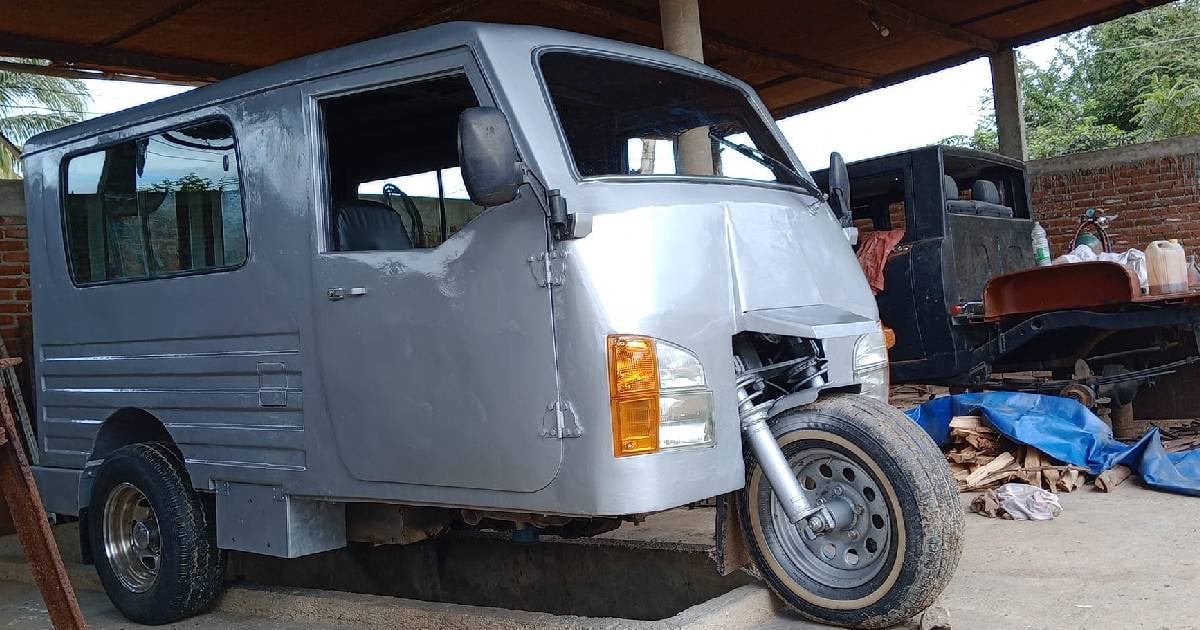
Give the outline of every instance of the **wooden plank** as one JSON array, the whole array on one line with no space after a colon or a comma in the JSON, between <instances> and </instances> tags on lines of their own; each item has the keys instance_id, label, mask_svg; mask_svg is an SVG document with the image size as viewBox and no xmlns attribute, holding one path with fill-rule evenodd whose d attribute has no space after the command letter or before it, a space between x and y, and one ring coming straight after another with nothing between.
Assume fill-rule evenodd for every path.
<instances>
[{"instance_id":1,"label":"wooden plank","mask_svg":"<svg viewBox=\"0 0 1200 630\"><path fill-rule=\"evenodd\" d=\"M1031 472L1029 479L1029 483L1037 487L1043 487L1044 477L1044 471L1040 468L1043 464L1040 450L1036 448L1029 448L1026 454L1026 458L1022 465Z\"/></svg>"},{"instance_id":2,"label":"wooden plank","mask_svg":"<svg viewBox=\"0 0 1200 630\"><path fill-rule=\"evenodd\" d=\"M952 463L965 464L974 463L979 454L974 448L969 447L961 451L955 451L947 453L947 460Z\"/></svg>"},{"instance_id":3,"label":"wooden plank","mask_svg":"<svg viewBox=\"0 0 1200 630\"><path fill-rule=\"evenodd\" d=\"M1111 492L1118 486L1126 481L1132 475L1132 471L1128 466L1119 465L1100 474L1095 481L1095 486L1103 492Z\"/></svg>"},{"instance_id":4,"label":"wooden plank","mask_svg":"<svg viewBox=\"0 0 1200 630\"><path fill-rule=\"evenodd\" d=\"M949 424L951 429L959 428L960 429L974 429L984 427L991 430L990 426L985 424L982 416L953 416Z\"/></svg>"},{"instance_id":5,"label":"wooden plank","mask_svg":"<svg viewBox=\"0 0 1200 630\"><path fill-rule=\"evenodd\" d=\"M1003 452L994 459L985 465L978 468L971 473L966 480L967 487L975 487L987 477L1002 470L1011 464L1015 464L1015 458L1011 452Z\"/></svg>"},{"instance_id":6,"label":"wooden plank","mask_svg":"<svg viewBox=\"0 0 1200 630\"><path fill-rule=\"evenodd\" d=\"M1045 482L1043 487L1051 491L1056 491L1063 471L1056 469L1048 469L1043 472Z\"/></svg>"},{"instance_id":7,"label":"wooden plank","mask_svg":"<svg viewBox=\"0 0 1200 630\"><path fill-rule=\"evenodd\" d=\"M1000 471L982 479L979 483L969 488L971 490L982 490L997 486L1010 480L1017 475L1017 471L1013 469L1008 469Z\"/></svg>"},{"instance_id":8,"label":"wooden plank","mask_svg":"<svg viewBox=\"0 0 1200 630\"><path fill-rule=\"evenodd\" d=\"M24 400L19 381L15 371L15 366L21 362L21 358L10 358L6 345L0 337L0 360L4 382L12 393L21 429L24 433L25 443L28 447L28 453L34 465L40 465L40 454L36 446L36 440L28 410Z\"/></svg>"},{"instance_id":9,"label":"wooden plank","mask_svg":"<svg viewBox=\"0 0 1200 630\"><path fill-rule=\"evenodd\" d=\"M760 50L750 44L719 34L709 27L703 32L703 46L706 56L732 60L765 70L815 79L836 84L865 89L873 86L873 75L859 70L841 67L776 51ZM566 12L575 16L602 22L626 32L657 40L661 37L661 28L657 17L634 12L627 8L616 8L599 3L586 2L582 0L527 0L529 4L538 5L551 10Z\"/></svg>"},{"instance_id":10,"label":"wooden plank","mask_svg":"<svg viewBox=\"0 0 1200 630\"><path fill-rule=\"evenodd\" d=\"M137 23L92 44L98 47L108 47L153 27L185 10L200 1L198 0L176 0L163 10L142 20Z\"/></svg>"},{"instance_id":11,"label":"wooden plank","mask_svg":"<svg viewBox=\"0 0 1200 630\"><path fill-rule=\"evenodd\" d=\"M962 433L960 438L980 452L994 454L1000 451L1000 443L998 435L986 435L980 432L971 431Z\"/></svg>"},{"instance_id":12,"label":"wooden plank","mask_svg":"<svg viewBox=\"0 0 1200 630\"><path fill-rule=\"evenodd\" d=\"M1071 469L1064 474L1062 483L1063 491L1068 493L1073 492L1081 487L1084 483L1086 479L1078 469Z\"/></svg>"},{"instance_id":13,"label":"wooden plank","mask_svg":"<svg viewBox=\"0 0 1200 630\"><path fill-rule=\"evenodd\" d=\"M0 419L4 435L9 439L0 446L0 487L13 519L18 535L27 557L32 575L46 605L52 624L56 630L73 630L87 628L49 525L49 520L20 442L19 433L5 392L0 387Z\"/></svg>"},{"instance_id":14,"label":"wooden plank","mask_svg":"<svg viewBox=\"0 0 1200 630\"><path fill-rule=\"evenodd\" d=\"M971 31L942 22L913 11L896 3L885 0L856 0L861 4L865 6L870 10L875 10L885 16L899 20L904 24L912 28L929 32L944 38L964 43L981 50L994 54L999 48L999 44L995 41Z\"/></svg>"},{"instance_id":15,"label":"wooden plank","mask_svg":"<svg viewBox=\"0 0 1200 630\"><path fill-rule=\"evenodd\" d=\"M1194 436L1176 439L1163 441L1163 447L1166 452L1177 452L1194 448L1200 447L1200 436Z\"/></svg>"},{"instance_id":16,"label":"wooden plank","mask_svg":"<svg viewBox=\"0 0 1200 630\"><path fill-rule=\"evenodd\" d=\"M43 39L0 31L0 50L8 56L37 58L71 63L75 67L100 66L109 69L136 70L155 75L163 74L173 78L213 81L243 73L252 69L241 65L175 57L157 54L97 47L93 45Z\"/></svg>"},{"instance_id":17,"label":"wooden plank","mask_svg":"<svg viewBox=\"0 0 1200 630\"><path fill-rule=\"evenodd\" d=\"M0 61L0 72L13 72L67 78L101 80L111 80L132 82L197 86L204 85L209 82L203 81L181 79L153 78L138 75L118 73L109 71L88 71L51 65L41 65ZM20 149L14 149L14 153L20 154Z\"/></svg>"}]
</instances>

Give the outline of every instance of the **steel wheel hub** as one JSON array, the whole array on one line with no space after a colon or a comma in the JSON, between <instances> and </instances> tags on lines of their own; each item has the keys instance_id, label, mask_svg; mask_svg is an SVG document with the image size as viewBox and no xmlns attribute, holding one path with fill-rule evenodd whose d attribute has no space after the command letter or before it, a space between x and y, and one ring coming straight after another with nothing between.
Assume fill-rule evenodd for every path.
<instances>
[{"instance_id":1,"label":"steel wheel hub","mask_svg":"<svg viewBox=\"0 0 1200 630\"><path fill-rule=\"evenodd\" d=\"M772 499L771 517L784 551L790 560L812 579L834 588L850 588L864 584L877 574L883 566L890 546L892 517L887 502L874 479L858 464L842 453L826 449L810 449L791 456L790 462L803 491L811 502L826 507L834 522L832 529L815 535L789 522L778 500Z\"/></svg>"},{"instance_id":2,"label":"steel wheel hub","mask_svg":"<svg viewBox=\"0 0 1200 630\"><path fill-rule=\"evenodd\" d=\"M140 594L150 589L157 579L161 560L161 543L158 520L152 507L143 493L130 483L122 483L112 490L105 504L103 525L104 547L106 558L115 575L125 588Z\"/></svg>"}]
</instances>

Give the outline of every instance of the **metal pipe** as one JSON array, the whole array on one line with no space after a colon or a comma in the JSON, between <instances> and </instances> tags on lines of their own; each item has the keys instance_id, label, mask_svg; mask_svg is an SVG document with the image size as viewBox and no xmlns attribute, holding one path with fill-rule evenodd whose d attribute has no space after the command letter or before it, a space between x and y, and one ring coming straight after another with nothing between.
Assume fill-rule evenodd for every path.
<instances>
[{"instance_id":1,"label":"metal pipe","mask_svg":"<svg viewBox=\"0 0 1200 630\"><path fill-rule=\"evenodd\" d=\"M772 403L768 401L758 405L754 405L754 394L748 391L750 383L738 387L741 427L744 440L750 447L790 522L799 525L805 519L821 510L821 506L812 505L802 490L799 481L787 461L781 448L766 422L768 410Z\"/></svg>"}]
</instances>

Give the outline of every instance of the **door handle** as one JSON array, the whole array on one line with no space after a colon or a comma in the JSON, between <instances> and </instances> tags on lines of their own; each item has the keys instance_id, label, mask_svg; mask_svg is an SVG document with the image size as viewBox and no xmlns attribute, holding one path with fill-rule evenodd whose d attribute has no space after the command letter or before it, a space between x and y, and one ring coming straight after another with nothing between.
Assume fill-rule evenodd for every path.
<instances>
[{"instance_id":1,"label":"door handle","mask_svg":"<svg viewBox=\"0 0 1200 630\"><path fill-rule=\"evenodd\" d=\"M335 288L329 288L327 292L328 299L332 301L338 301L348 297L367 295L367 289L363 287L355 287L347 288L337 287Z\"/></svg>"}]
</instances>

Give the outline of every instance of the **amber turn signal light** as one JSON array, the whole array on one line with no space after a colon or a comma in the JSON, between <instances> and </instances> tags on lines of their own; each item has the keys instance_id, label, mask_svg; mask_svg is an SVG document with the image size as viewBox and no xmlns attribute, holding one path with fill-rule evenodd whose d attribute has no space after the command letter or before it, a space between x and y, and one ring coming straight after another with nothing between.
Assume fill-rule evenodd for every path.
<instances>
[{"instance_id":1,"label":"amber turn signal light","mask_svg":"<svg viewBox=\"0 0 1200 630\"><path fill-rule=\"evenodd\" d=\"M885 347L889 350L895 346L896 342L896 334L894 330L886 326L882 327L885 344Z\"/></svg>"},{"instance_id":2,"label":"amber turn signal light","mask_svg":"<svg viewBox=\"0 0 1200 630\"><path fill-rule=\"evenodd\" d=\"M608 361L614 447L614 452L617 457L657 452L659 448L659 382L656 349L654 340L647 337L627 335L609 335L608 340Z\"/></svg>"}]
</instances>

